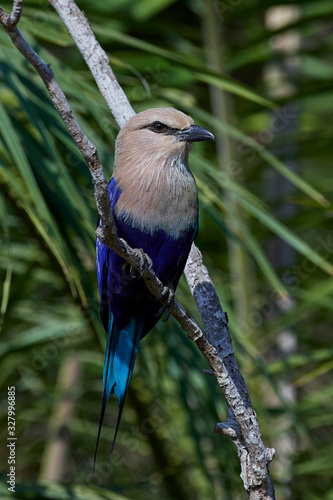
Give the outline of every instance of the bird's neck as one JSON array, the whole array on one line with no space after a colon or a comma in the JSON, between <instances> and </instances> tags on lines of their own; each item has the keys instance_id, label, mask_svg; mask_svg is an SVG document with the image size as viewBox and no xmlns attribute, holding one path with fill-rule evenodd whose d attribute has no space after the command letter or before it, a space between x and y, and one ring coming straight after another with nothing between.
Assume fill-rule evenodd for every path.
<instances>
[{"instance_id":1,"label":"bird's neck","mask_svg":"<svg viewBox=\"0 0 333 500\"><path fill-rule=\"evenodd\" d=\"M140 162L134 162L127 160L127 165L115 164L114 176L118 186L122 191L115 208L115 215L130 225L150 234L162 229L168 236L174 239L180 238L183 233L196 225L197 219L198 201L196 184L187 162L188 153L165 158L153 156L147 157L140 156Z\"/></svg>"}]
</instances>

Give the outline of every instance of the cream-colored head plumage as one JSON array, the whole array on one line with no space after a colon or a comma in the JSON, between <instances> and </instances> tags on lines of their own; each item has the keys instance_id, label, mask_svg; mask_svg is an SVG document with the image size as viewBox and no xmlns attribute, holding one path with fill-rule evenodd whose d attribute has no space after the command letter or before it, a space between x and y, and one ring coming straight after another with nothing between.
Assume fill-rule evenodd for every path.
<instances>
[{"instance_id":1,"label":"cream-colored head plumage","mask_svg":"<svg viewBox=\"0 0 333 500\"><path fill-rule=\"evenodd\" d=\"M116 143L115 160L115 174L118 167L127 169L132 160L137 161L139 155L143 164L153 158L155 162L160 159L170 158L174 156L188 155L191 143L179 141L174 135L155 132L150 125L160 123L172 130L186 130L194 123L191 117L171 107L169 108L155 108L144 111L132 117L122 129L118 135Z\"/></svg>"},{"instance_id":2,"label":"cream-colored head plumage","mask_svg":"<svg viewBox=\"0 0 333 500\"><path fill-rule=\"evenodd\" d=\"M197 189L193 176L188 167L188 155L191 148L191 140L183 137L195 126L191 117L173 108L154 108L142 112L132 117L119 133L116 143L114 177L122 192L115 207L115 215L133 226L145 232L152 233L157 230L162 229L172 237L178 238L183 231L196 224L197 218Z\"/></svg>"}]
</instances>

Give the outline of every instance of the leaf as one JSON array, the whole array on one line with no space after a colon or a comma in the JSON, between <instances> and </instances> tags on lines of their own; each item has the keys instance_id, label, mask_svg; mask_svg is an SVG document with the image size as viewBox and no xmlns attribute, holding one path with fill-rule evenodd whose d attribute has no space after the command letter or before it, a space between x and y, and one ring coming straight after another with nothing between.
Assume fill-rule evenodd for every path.
<instances>
[{"instance_id":1,"label":"leaf","mask_svg":"<svg viewBox=\"0 0 333 500\"><path fill-rule=\"evenodd\" d=\"M195 73L198 80L226 91L230 92L243 98L256 103L262 106L273 109L277 107L274 103L263 97L244 85L240 85L237 81L227 77L223 78L213 75L201 73Z\"/></svg>"}]
</instances>

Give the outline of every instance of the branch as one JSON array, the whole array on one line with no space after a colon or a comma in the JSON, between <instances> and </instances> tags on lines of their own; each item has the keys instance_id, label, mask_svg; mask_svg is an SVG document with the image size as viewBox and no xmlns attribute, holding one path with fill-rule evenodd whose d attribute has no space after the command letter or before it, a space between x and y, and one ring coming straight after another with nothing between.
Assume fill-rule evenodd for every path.
<instances>
[{"instance_id":1,"label":"branch","mask_svg":"<svg viewBox=\"0 0 333 500\"><path fill-rule=\"evenodd\" d=\"M215 351L209 359L205 356L212 368L212 372L223 391L228 405L229 416L226 422L217 424L214 431L222 434L233 440L236 446L241 465L241 475L245 488L248 492L251 499L259 499L263 498L274 499L274 491L269 474L269 464L274 456L274 449L265 449L257 416L252 407L249 395L243 378L240 372L235 358L231 339L227 325L228 321L227 315L222 310L216 291L206 268L203 264L203 259L200 252L196 247L192 246L190 257L186 264L185 275L203 321L204 328L206 332L209 343L215 347Z\"/></svg>"},{"instance_id":2,"label":"branch","mask_svg":"<svg viewBox=\"0 0 333 500\"><path fill-rule=\"evenodd\" d=\"M6 14L0 7L0 22L3 26L7 32L9 32L13 30L19 21L22 13L23 7L23 0L14 0L13 2L13 6L12 11L10 15Z\"/></svg>"},{"instance_id":3,"label":"branch","mask_svg":"<svg viewBox=\"0 0 333 500\"><path fill-rule=\"evenodd\" d=\"M227 317L222 308L199 251L193 243L185 270L185 275L200 312L208 338L205 337L196 323L175 300L172 304L170 311L191 340L195 341L210 365L213 373L225 395L229 410L228 421L216 425L215 432L221 433L232 439L236 445L241 464L243 484L251 499L274 499L274 491L269 474L269 463L273 458L274 450L265 449L257 417L252 407L245 383L237 365L227 324ZM84 134L75 118L67 100L56 80L50 66L43 62L26 41L16 26L22 11L22 1L14 1L13 13L9 16L0 8L0 22L17 48L39 73L53 101L75 143L81 152L88 165L92 178L96 203L102 222L96 233L100 240L128 262L138 271L142 271L142 254L137 250L132 248L123 240L118 238L109 199L108 184L98 157L97 149ZM105 100L119 125L123 126L134 113L122 89L119 85L109 65L107 56L96 40L85 16L78 8L73 0L48 0L58 12L87 63ZM150 292L163 303L162 293L165 288L146 262L143 267L143 278Z\"/></svg>"},{"instance_id":4,"label":"branch","mask_svg":"<svg viewBox=\"0 0 333 500\"><path fill-rule=\"evenodd\" d=\"M120 86L109 64L109 60L107 55L98 42L90 27L90 25L84 13L79 9L74 1L69 0L48 0L60 16L87 64L97 84L100 91L119 126L121 128L135 113L128 100L126 95Z\"/></svg>"}]
</instances>

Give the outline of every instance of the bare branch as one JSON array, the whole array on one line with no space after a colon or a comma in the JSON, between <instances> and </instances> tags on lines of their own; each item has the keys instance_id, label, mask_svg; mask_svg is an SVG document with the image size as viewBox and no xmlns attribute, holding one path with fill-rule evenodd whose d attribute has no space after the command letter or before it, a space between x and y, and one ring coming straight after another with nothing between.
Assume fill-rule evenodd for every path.
<instances>
[{"instance_id":1,"label":"bare branch","mask_svg":"<svg viewBox=\"0 0 333 500\"><path fill-rule=\"evenodd\" d=\"M14 0L13 2L13 6L12 11L10 15L6 14L0 6L0 23L5 27L6 31L8 31L13 30L19 21L20 19L23 7L23 0Z\"/></svg>"},{"instance_id":2,"label":"bare branch","mask_svg":"<svg viewBox=\"0 0 333 500\"><path fill-rule=\"evenodd\" d=\"M216 433L224 435L228 437L232 440L236 442L237 440L242 441L242 433L240 427L237 422L229 406L228 408L228 418L225 422L219 423L215 426L214 431Z\"/></svg>"},{"instance_id":3,"label":"bare branch","mask_svg":"<svg viewBox=\"0 0 333 500\"><path fill-rule=\"evenodd\" d=\"M222 309L214 286L204 265L201 252L193 244L185 269L185 276L203 321L208 340L216 349L216 353L208 360L215 376L224 393L229 410L229 415L226 422L217 424L214 431L225 435L235 441L241 462L242 472L241 476L245 487L249 493L264 484L264 488L271 484L269 476L269 463L268 456L274 456L274 449L269 454L263 442L259 423L255 412L252 407L249 395L243 378L239 370L232 347L232 343L228 328L228 318ZM267 498L274 498L274 489L271 490L272 496Z\"/></svg>"},{"instance_id":4,"label":"bare branch","mask_svg":"<svg viewBox=\"0 0 333 500\"><path fill-rule=\"evenodd\" d=\"M100 91L119 126L122 127L135 113L127 98L126 94L120 86L109 64L108 56L98 42L90 27L90 25L84 13L79 9L74 1L68 0L48 0L60 16L87 64L98 86Z\"/></svg>"},{"instance_id":5,"label":"bare branch","mask_svg":"<svg viewBox=\"0 0 333 500\"><path fill-rule=\"evenodd\" d=\"M228 321L227 314L223 312L221 305L212 281L209 276L208 270L204 265L202 255L198 248L193 244L191 250L184 272L187 281L203 321L205 328L206 334L210 341L218 351L221 359L229 355L234 353L231 338L227 327Z\"/></svg>"}]
</instances>

